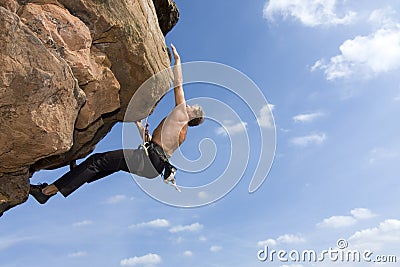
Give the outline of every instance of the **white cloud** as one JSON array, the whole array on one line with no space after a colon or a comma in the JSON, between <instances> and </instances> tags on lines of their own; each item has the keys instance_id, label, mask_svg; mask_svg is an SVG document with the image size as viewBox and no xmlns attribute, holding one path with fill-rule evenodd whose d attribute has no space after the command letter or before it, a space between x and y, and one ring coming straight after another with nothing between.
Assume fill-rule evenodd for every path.
<instances>
[{"instance_id":1,"label":"white cloud","mask_svg":"<svg viewBox=\"0 0 400 267\"><path fill-rule=\"evenodd\" d=\"M230 120L226 120L224 121L223 122L223 126L216 129L216 134L219 135L225 135L223 136L229 135L233 135L241 133L246 131L246 129L247 123L245 122L239 121L241 122L234 122Z\"/></svg>"},{"instance_id":2,"label":"white cloud","mask_svg":"<svg viewBox=\"0 0 400 267\"><path fill-rule=\"evenodd\" d=\"M0 251L16 245L21 243L25 243L30 240L34 240L33 239L32 237L25 237L11 236L8 236L4 237L0 237Z\"/></svg>"},{"instance_id":3,"label":"white cloud","mask_svg":"<svg viewBox=\"0 0 400 267\"><path fill-rule=\"evenodd\" d=\"M364 219L368 219L372 218L376 216L376 214L372 213L369 209L363 208L357 208L350 211L350 212L353 216L356 219L360 220Z\"/></svg>"},{"instance_id":4,"label":"white cloud","mask_svg":"<svg viewBox=\"0 0 400 267\"><path fill-rule=\"evenodd\" d=\"M293 117L293 120L296 122L302 123L306 123L314 121L314 120L323 116L324 116L324 113L320 112L316 112L312 113L307 113L299 114Z\"/></svg>"},{"instance_id":5,"label":"white cloud","mask_svg":"<svg viewBox=\"0 0 400 267\"><path fill-rule=\"evenodd\" d=\"M272 111L275 107L275 106L271 104L267 104L260 109L259 114L257 118L258 125L261 127L266 128L273 128L274 126L274 121L272 115Z\"/></svg>"},{"instance_id":6,"label":"white cloud","mask_svg":"<svg viewBox=\"0 0 400 267\"><path fill-rule=\"evenodd\" d=\"M207 241L207 238L204 236L200 236L199 239L199 241L203 242Z\"/></svg>"},{"instance_id":7,"label":"white cloud","mask_svg":"<svg viewBox=\"0 0 400 267\"><path fill-rule=\"evenodd\" d=\"M222 250L222 247L220 246L211 246L210 249L211 252L218 252Z\"/></svg>"},{"instance_id":8,"label":"white cloud","mask_svg":"<svg viewBox=\"0 0 400 267\"><path fill-rule=\"evenodd\" d=\"M193 252L189 250L185 251L183 253L184 256L189 257L193 256Z\"/></svg>"},{"instance_id":9,"label":"white cloud","mask_svg":"<svg viewBox=\"0 0 400 267\"><path fill-rule=\"evenodd\" d=\"M272 247L278 245L279 243L286 244L297 244L306 242L306 240L303 236L299 235L289 234L279 236L276 240L274 239L268 239L261 241L260 240L257 244L257 246L263 247L261 246L267 246Z\"/></svg>"},{"instance_id":10,"label":"white cloud","mask_svg":"<svg viewBox=\"0 0 400 267\"><path fill-rule=\"evenodd\" d=\"M305 238L299 235L287 234L280 236L277 239L277 240L279 243L290 244L295 244L302 243L306 242Z\"/></svg>"},{"instance_id":11,"label":"white cloud","mask_svg":"<svg viewBox=\"0 0 400 267\"><path fill-rule=\"evenodd\" d=\"M175 233L187 231L192 232L197 232L203 229L203 225L197 222L190 225L183 225L185 226L180 225L173 227L170 229L168 230L172 233Z\"/></svg>"},{"instance_id":12,"label":"white cloud","mask_svg":"<svg viewBox=\"0 0 400 267\"><path fill-rule=\"evenodd\" d=\"M340 54L333 57L327 62L323 59L317 61L311 69L313 71L319 69L324 70L325 75L327 80L334 80L342 78L349 78L353 77L368 78L378 74L400 69L400 26L398 25L391 28L382 28L367 36L358 36L353 39L346 40L339 48Z\"/></svg>"},{"instance_id":13,"label":"white cloud","mask_svg":"<svg viewBox=\"0 0 400 267\"><path fill-rule=\"evenodd\" d=\"M370 15L368 20L372 25L380 28L383 27L394 27L396 24L396 20L398 16L397 12L392 8L390 7L384 7L386 8L377 9L372 11Z\"/></svg>"},{"instance_id":14,"label":"white cloud","mask_svg":"<svg viewBox=\"0 0 400 267\"><path fill-rule=\"evenodd\" d=\"M78 258L83 257L87 255L87 252L83 251L77 251L79 252L75 252L68 255L69 258Z\"/></svg>"},{"instance_id":15,"label":"white cloud","mask_svg":"<svg viewBox=\"0 0 400 267\"><path fill-rule=\"evenodd\" d=\"M182 237L180 236L176 238L173 238L171 239L172 243L177 244L181 244L186 240Z\"/></svg>"},{"instance_id":16,"label":"white cloud","mask_svg":"<svg viewBox=\"0 0 400 267\"><path fill-rule=\"evenodd\" d=\"M344 10L342 11L338 9L339 5L344 4L346 0L269 0L266 4L263 11L264 18L268 19L270 21L274 21L275 16L280 16L286 19L288 17L292 17L300 21L304 25L310 27L325 25L330 26L330 25L349 24L355 20L356 12Z\"/></svg>"},{"instance_id":17,"label":"white cloud","mask_svg":"<svg viewBox=\"0 0 400 267\"><path fill-rule=\"evenodd\" d=\"M359 248L363 248L373 250L379 250L386 244L391 243L393 246L393 243L400 244L400 220L393 219L389 219L380 223L379 226L358 231L352 235L349 239L352 245Z\"/></svg>"},{"instance_id":18,"label":"white cloud","mask_svg":"<svg viewBox=\"0 0 400 267\"><path fill-rule=\"evenodd\" d=\"M305 136L292 138L290 141L293 145L304 147L305 147L312 144L316 144L318 145L323 143L326 139L326 135L325 133L321 133L319 134L312 134Z\"/></svg>"},{"instance_id":19,"label":"white cloud","mask_svg":"<svg viewBox=\"0 0 400 267\"><path fill-rule=\"evenodd\" d=\"M94 223L90 220L85 220L83 221L74 223L73 226L76 227L81 227L91 225Z\"/></svg>"},{"instance_id":20,"label":"white cloud","mask_svg":"<svg viewBox=\"0 0 400 267\"><path fill-rule=\"evenodd\" d=\"M130 229L144 227L158 228L169 227L170 225L169 221L165 219L156 219L148 222L144 222L137 224L129 226Z\"/></svg>"},{"instance_id":21,"label":"white cloud","mask_svg":"<svg viewBox=\"0 0 400 267\"><path fill-rule=\"evenodd\" d=\"M319 223L316 225L320 227L333 228L340 228L352 226L352 225L356 224L357 220L354 217L350 216L331 216L333 217L326 218L320 223Z\"/></svg>"},{"instance_id":22,"label":"white cloud","mask_svg":"<svg viewBox=\"0 0 400 267\"><path fill-rule=\"evenodd\" d=\"M261 247L265 246L272 247L277 245L277 241L276 241L273 239L265 239L267 240L259 241L258 240L257 246Z\"/></svg>"},{"instance_id":23,"label":"white cloud","mask_svg":"<svg viewBox=\"0 0 400 267\"><path fill-rule=\"evenodd\" d=\"M372 218L377 216L368 209L364 208L355 208L350 211L350 212L352 216L332 216L328 218L323 219L323 221L317 224L318 227L333 228L342 228L352 226L356 224L359 220L363 220Z\"/></svg>"},{"instance_id":24,"label":"white cloud","mask_svg":"<svg viewBox=\"0 0 400 267\"><path fill-rule=\"evenodd\" d=\"M394 159L399 158L399 152L390 149L379 147L375 147L377 148L373 148L369 153L368 160L370 164L375 163L383 160L384 161L390 160Z\"/></svg>"},{"instance_id":25,"label":"white cloud","mask_svg":"<svg viewBox=\"0 0 400 267\"><path fill-rule=\"evenodd\" d=\"M143 256L137 257L137 256L130 258L124 259L120 261L120 265L123 266L127 266L146 265L153 265L158 264L162 262L162 258L159 255L150 253L148 254Z\"/></svg>"},{"instance_id":26,"label":"white cloud","mask_svg":"<svg viewBox=\"0 0 400 267\"><path fill-rule=\"evenodd\" d=\"M106 202L108 204L116 204L125 200L128 199L127 196L123 195L117 195L113 196L107 199Z\"/></svg>"}]
</instances>

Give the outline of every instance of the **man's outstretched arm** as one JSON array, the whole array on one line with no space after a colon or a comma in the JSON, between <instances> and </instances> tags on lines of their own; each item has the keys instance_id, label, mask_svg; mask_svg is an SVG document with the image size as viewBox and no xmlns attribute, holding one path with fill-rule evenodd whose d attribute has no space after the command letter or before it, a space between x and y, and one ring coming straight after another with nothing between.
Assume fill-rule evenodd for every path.
<instances>
[{"instance_id":1,"label":"man's outstretched arm","mask_svg":"<svg viewBox=\"0 0 400 267\"><path fill-rule=\"evenodd\" d=\"M183 81L181 63L180 57L174 45L172 43L171 46L175 61L173 70L174 76L174 90L175 102L176 106L181 105L185 105L185 99L182 82L183 84Z\"/></svg>"}]
</instances>

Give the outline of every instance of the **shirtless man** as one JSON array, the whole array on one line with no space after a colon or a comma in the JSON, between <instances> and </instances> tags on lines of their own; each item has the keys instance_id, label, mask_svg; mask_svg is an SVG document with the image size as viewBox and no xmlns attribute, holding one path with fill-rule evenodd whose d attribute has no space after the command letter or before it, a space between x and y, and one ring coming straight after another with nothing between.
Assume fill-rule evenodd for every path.
<instances>
[{"instance_id":1,"label":"shirtless man","mask_svg":"<svg viewBox=\"0 0 400 267\"><path fill-rule=\"evenodd\" d=\"M204 116L201 107L197 105L191 106L186 105L182 82L182 74L180 57L175 47L171 44L172 49L175 61L173 73L174 73L174 85L175 107L167 117L163 119L153 132L152 136L147 137L146 149L134 149L118 150L94 154L50 185L44 184L30 186L30 194L41 204L46 203L49 198L60 192L65 198L85 183L89 183L95 181L118 171L124 171L148 178L155 178L164 171L164 179L168 178L172 166L169 162L168 159L178 147L182 144L186 137L188 126L196 126L200 124L204 121ZM136 124L142 137L144 137L145 129L139 120Z\"/></svg>"}]
</instances>

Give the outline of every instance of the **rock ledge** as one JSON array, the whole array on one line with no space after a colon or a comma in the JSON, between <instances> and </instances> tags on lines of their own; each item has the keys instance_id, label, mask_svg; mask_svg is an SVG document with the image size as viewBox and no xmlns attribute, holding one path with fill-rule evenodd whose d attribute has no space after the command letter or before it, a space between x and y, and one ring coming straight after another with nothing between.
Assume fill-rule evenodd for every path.
<instances>
[{"instance_id":1,"label":"rock ledge","mask_svg":"<svg viewBox=\"0 0 400 267\"><path fill-rule=\"evenodd\" d=\"M169 66L170 62L164 37L178 21L179 13L173 0L122 0L118 1L88 0L1 0L0 5L0 213L26 201L29 190L29 178L36 171L64 166L77 159L87 156L95 146L111 129L116 122L122 121L128 104L132 96L144 81ZM171 86L171 75L167 75L156 82L157 90L146 92L139 97L147 100L135 110L134 119L142 119L146 111L154 108L146 106L150 99L158 99Z\"/></svg>"}]
</instances>

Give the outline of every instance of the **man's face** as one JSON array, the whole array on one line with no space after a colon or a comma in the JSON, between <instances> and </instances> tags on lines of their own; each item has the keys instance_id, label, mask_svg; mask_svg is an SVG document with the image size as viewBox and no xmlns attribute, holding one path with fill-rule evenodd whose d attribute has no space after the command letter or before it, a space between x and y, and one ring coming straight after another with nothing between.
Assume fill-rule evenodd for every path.
<instances>
[{"instance_id":1,"label":"man's face","mask_svg":"<svg viewBox=\"0 0 400 267\"><path fill-rule=\"evenodd\" d=\"M187 112L190 118L191 117L194 115L194 114L196 107L194 106L187 105L186 108Z\"/></svg>"},{"instance_id":2,"label":"man's face","mask_svg":"<svg viewBox=\"0 0 400 267\"><path fill-rule=\"evenodd\" d=\"M189 126L197 126L201 124L204 121L203 114L202 110L200 106L196 105L191 106L187 105L186 107L187 113L189 117ZM196 121L191 121L194 120Z\"/></svg>"}]
</instances>

